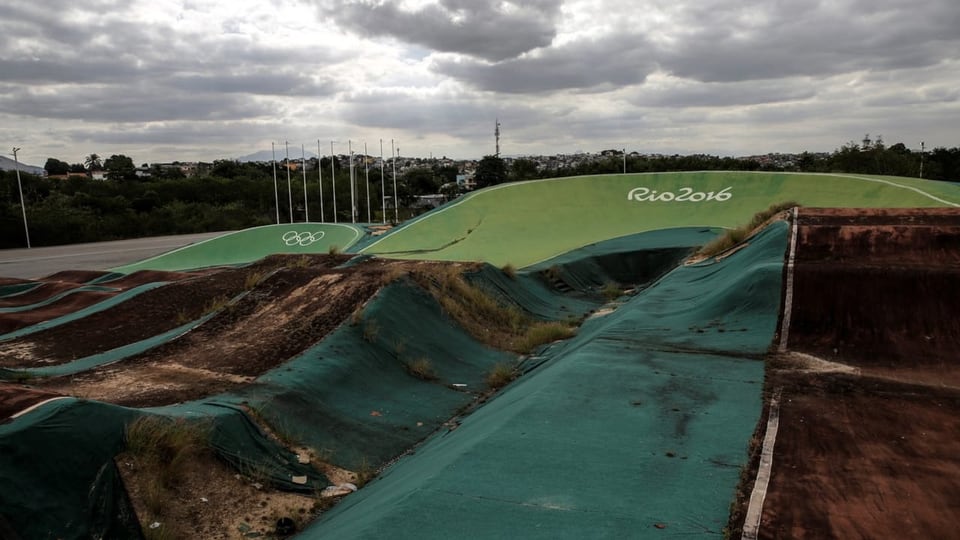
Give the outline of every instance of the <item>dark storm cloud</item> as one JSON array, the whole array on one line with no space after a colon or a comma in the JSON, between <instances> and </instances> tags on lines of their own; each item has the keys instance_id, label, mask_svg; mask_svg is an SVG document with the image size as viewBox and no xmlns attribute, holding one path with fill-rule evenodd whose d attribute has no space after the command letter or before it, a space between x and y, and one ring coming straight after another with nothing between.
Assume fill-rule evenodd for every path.
<instances>
[{"instance_id":1,"label":"dark storm cloud","mask_svg":"<svg viewBox=\"0 0 960 540\"><path fill-rule=\"evenodd\" d=\"M532 52L517 58L488 62L462 58L442 58L434 62L433 70L484 90L514 93L536 93L567 89L587 89L640 84L650 72L659 71L699 82L732 82L769 80L801 76L822 77L858 71L912 69L936 64L960 56L960 9L954 0L937 0L919 5L899 2L784 2L716 0L673 5L673 23L652 30L650 35L639 32L623 32L579 39ZM748 104L747 96L715 97L716 104ZM710 106L708 97L688 96L694 104ZM757 95L759 100L796 99L792 94L781 98Z\"/></svg>"},{"instance_id":2,"label":"dark storm cloud","mask_svg":"<svg viewBox=\"0 0 960 540\"><path fill-rule=\"evenodd\" d=\"M686 29L673 44L663 46L656 56L663 69L677 76L708 82L723 82L770 79L801 75L822 76L861 70L887 70L929 66L960 54L960 34L956 29L960 19L960 10L954 0L935 0L922 3L888 2L797 2L775 3L755 1L741 2L700 2L684 10L678 27Z\"/></svg>"},{"instance_id":3,"label":"dark storm cloud","mask_svg":"<svg viewBox=\"0 0 960 540\"><path fill-rule=\"evenodd\" d=\"M489 63L468 59L438 59L433 66L433 71L462 80L478 88L490 91L510 93L535 93L571 89L586 89L605 86L624 86L642 83L657 67L652 58L653 47L641 36L620 34L593 40L581 40L544 50L518 58L496 63Z\"/></svg>"},{"instance_id":4,"label":"dark storm cloud","mask_svg":"<svg viewBox=\"0 0 960 540\"><path fill-rule=\"evenodd\" d=\"M532 50L550 45L556 35L555 23L563 0L502 1L498 0L443 0L415 11L405 11L392 2L370 0L348 1L340 0L324 13L343 26L362 35L389 36L404 42L419 45L435 51L457 53L493 61L508 59Z\"/></svg>"}]
</instances>

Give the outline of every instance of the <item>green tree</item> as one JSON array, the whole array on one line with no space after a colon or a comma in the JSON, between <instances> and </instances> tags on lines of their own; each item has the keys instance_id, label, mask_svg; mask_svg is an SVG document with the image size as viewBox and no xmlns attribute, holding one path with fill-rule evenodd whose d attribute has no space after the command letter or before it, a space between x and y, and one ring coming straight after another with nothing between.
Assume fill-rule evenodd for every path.
<instances>
[{"instance_id":1,"label":"green tree","mask_svg":"<svg viewBox=\"0 0 960 540\"><path fill-rule=\"evenodd\" d=\"M507 180L507 172L504 160L496 156L489 155L483 157L478 164L475 174L475 178L477 189L500 184Z\"/></svg>"},{"instance_id":2,"label":"green tree","mask_svg":"<svg viewBox=\"0 0 960 540\"><path fill-rule=\"evenodd\" d=\"M51 157L47 159L44 168L47 171L48 175L64 175L70 173L70 165L67 163Z\"/></svg>"},{"instance_id":3,"label":"green tree","mask_svg":"<svg viewBox=\"0 0 960 540\"><path fill-rule=\"evenodd\" d=\"M133 161L130 157L121 154L117 155L115 154L106 159L103 163L103 167L107 172L107 179L115 181L132 180L136 180L136 168Z\"/></svg>"},{"instance_id":4,"label":"green tree","mask_svg":"<svg viewBox=\"0 0 960 540\"><path fill-rule=\"evenodd\" d=\"M511 165L509 177L510 181L519 181L537 178L538 176L538 163L532 160L525 158L514 159Z\"/></svg>"}]
</instances>

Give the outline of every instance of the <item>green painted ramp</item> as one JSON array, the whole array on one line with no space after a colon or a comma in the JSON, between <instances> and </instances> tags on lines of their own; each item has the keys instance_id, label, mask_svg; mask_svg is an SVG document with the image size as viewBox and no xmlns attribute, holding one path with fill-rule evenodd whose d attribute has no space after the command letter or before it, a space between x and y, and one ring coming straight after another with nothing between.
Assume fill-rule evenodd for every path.
<instances>
[{"instance_id":1,"label":"green painted ramp","mask_svg":"<svg viewBox=\"0 0 960 540\"><path fill-rule=\"evenodd\" d=\"M960 185L915 179L816 174L729 172L690 172L574 177L505 184L469 194L398 229L363 249L363 253L400 258L450 260L482 260L498 266L509 263L521 268L595 242L653 230L683 227L732 227L748 222L753 214L775 203L793 200L805 206L836 207L911 207L956 206L960 201Z\"/></svg>"},{"instance_id":2,"label":"green painted ramp","mask_svg":"<svg viewBox=\"0 0 960 540\"><path fill-rule=\"evenodd\" d=\"M722 261L678 268L610 315L588 320L577 337L542 353L548 360L462 422L456 430L442 432L356 494L350 495L299 538L614 538L721 537L750 438L762 410L763 355L776 329L787 227L782 221L750 240L750 246Z\"/></svg>"},{"instance_id":3,"label":"green painted ramp","mask_svg":"<svg viewBox=\"0 0 960 540\"><path fill-rule=\"evenodd\" d=\"M143 269L176 271L215 266L247 264L273 254L306 254L327 253L332 249L345 250L359 240L365 232L361 227L345 224L313 223L295 223L258 227L235 232L194 244L139 262L113 269L118 272L129 273Z\"/></svg>"}]
</instances>

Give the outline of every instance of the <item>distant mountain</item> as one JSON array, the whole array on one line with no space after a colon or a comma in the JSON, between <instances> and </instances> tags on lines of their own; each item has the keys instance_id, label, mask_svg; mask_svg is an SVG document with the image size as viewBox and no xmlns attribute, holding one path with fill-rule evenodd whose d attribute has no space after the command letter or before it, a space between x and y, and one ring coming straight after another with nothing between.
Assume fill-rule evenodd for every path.
<instances>
[{"instance_id":1,"label":"distant mountain","mask_svg":"<svg viewBox=\"0 0 960 540\"><path fill-rule=\"evenodd\" d=\"M45 175L45 171L43 167L27 165L20 161L19 167L21 172L41 176ZM16 164L15 160L0 155L0 170L9 170L11 171L16 169Z\"/></svg>"},{"instance_id":2,"label":"distant mountain","mask_svg":"<svg viewBox=\"0 0 960 540\"><path fill-rule=\"evenodd\" d=\"M238 161L243 162L271 162L274 156L270 150L265 150L234 158ZM301 149L290 146L290 153L289 157L291 161L300 160L302 156ZM277 147L275 154L277 161L282 161L286 156L286 150L282 147ZM307 159L317 157L317 153L306 151L305 154Z\"/></svg>"}]
</instances>

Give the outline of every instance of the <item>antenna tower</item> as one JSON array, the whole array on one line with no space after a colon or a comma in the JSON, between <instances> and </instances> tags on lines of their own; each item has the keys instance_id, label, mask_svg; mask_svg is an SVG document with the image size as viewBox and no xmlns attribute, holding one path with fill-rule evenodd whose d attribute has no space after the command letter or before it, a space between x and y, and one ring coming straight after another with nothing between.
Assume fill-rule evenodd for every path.
<instances>
[{"instance_id":1,"label":"antenna tower","mask_svg":"<svg viewBox=\"0 0 960 540\"><path fill-rule=\"evenodd\" d=\"M500 152L500 123L498 119L496 120L495 131L496 149L495 156L499 158Z\"/></svg>"}]
</instances>

